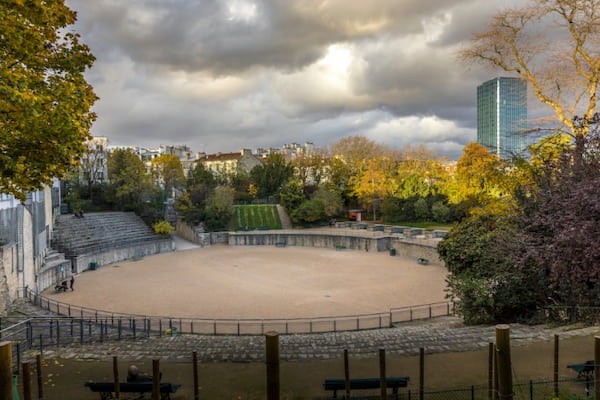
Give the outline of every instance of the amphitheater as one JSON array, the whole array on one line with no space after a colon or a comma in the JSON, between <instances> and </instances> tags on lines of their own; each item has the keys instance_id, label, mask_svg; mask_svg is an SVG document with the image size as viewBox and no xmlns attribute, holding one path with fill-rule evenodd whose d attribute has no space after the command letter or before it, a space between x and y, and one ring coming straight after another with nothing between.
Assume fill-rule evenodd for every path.
<instances>
[{"instance_id":1,"label":"amphitheater","mask_svg":"<svg viewBox=\"0 0 600 400\"><path fill-rule=\"evenodd\" d=\"M151 235L135 215L123 213L97 213L79 219L64 215L58 220L54 244L73 262L72 269L76 274L76 290L57 293L52 286L42 293L42 299L69 315L94 313L112 317L141 316L149 324L171 326L175 318L182 332L261 334L268 329L290 333L367 329L390 326L395 322L452 313L451 304L444 301L445 269L440 265L434 248L439 239L419 229L367 224L338 223L335 227L305 229L198 234L180 229L182 234L196 243L195 249L171 252L174 247L168 240ZM427 265L419 264L418 259L427 260Z\"/></svg>"},{"instance_id":2,"label":"amphitheater","mask_svg":"<svg viewBox=\"0 0 600 400\"><path fill-rule=\"evenodd\" d=\"M111 221L121 232L112 232L101 223L109 218L88 213L82 220L67 216L57 224L54 247L65 252L45 268L58 274L71 271L76 272L75 290L57 293L50 284L44 292L27 291L28 301L19 301L14 308L23 315L0 319L0 323L23 321L2 330L4 341L17 337L16 359L31 360L39 354L52 361L45 365L47 398L73 399L96 398L81 383L90 380L109 380L114 356L118 356L124 369L131 361L148 370L150 360L159 360L166 377L184 385L173 399L191 398L194 385L189 374L192 350L198 355L203 398L264 398L264 332L275 329L281 335L282 389L293 398L323 398L322 379L340 376L342 353L350 352L352 376L377 376L376 360L381 349L387 350L389 372L413 377L408 389L416 391L416 380L423 369L419 365L419 352L427 349L426 388L433 397L436 387L448 388L450 375L454 384L467 385L486 380L488 346L494 339L494 326L464 326L453 314L452 303L442 301L445 272L435 254L436 235L413 229L362 224L339 224L332 228L204 234L180 230L187 240L158 237L137 224L141 221L130 215L112 216L120 220L130 219L126 225ZM552 339L561 336L561 363L574 363L588 358L592 335L600 333L600 328L511 325L516 369L522 377L551 376ZM268 288L281 290L260 304L242 295L252 285L252 293L268 294ZM222 300L193 297L222 290ZM216 280L206 279L208 267L224 286L219 290ZM178 268L187 279L174 280L172 272ZM140 281L149 281L156 290L136 286ZM55 263L68 258L73 263L54 268ZM573 379L574 390L583 391L583 386ZM297 278L313 275L314 283ZM560 377L573 378L566 371ZM246 307L235 311L234 304ZM464 393L473 394L473 386Z\"/></svg>"}]
</instances>

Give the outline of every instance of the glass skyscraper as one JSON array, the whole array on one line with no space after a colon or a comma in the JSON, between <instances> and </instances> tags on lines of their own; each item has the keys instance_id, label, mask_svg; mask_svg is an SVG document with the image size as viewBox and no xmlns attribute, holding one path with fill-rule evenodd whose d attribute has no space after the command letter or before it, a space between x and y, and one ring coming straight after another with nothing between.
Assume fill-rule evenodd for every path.
<instances>
[{"instance_id":1,"label":"glass skyscraper","mask_svg":"<svg viewBox=\"0 0 600 400\"><path fill-rule=\"evenodd\" d=\"M527 125L527 82L519 78L499 77L483 83L477 89L477 142L485 147L492 153L503 159L508 159L516 157L525 157L527 149L526 133Z\"/></svg>"}]
</instances>

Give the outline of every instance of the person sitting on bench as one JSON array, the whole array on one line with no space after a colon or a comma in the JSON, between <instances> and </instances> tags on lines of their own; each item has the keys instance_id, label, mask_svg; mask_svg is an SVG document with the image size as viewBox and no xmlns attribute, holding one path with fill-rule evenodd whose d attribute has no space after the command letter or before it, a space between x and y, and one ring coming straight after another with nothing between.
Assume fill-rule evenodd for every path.
<instances>
[{"instance_id":1,"label":"person sitting on bench","mask_svg":"<svg viewBox=\"0 0 600 400\"><path fill-rule=\"evenodd\" d=\"M128 366L127 381L128 383L135 382L151 382L153 379L152 375L140 372L137 366L133 365ZM159 375L159 382L162 378L162 372L160 372Z\"/></svg>"},{"instance_id":2,"label":"person sitting on bench","mask_svg":"<svg viewBox=\"0 0 600 400\"><path fill-rule=\"evenodd\" d=\"M64 291L66 292L68 285L67 287L67 282L66 280L59 284L55 285L55 290L58 291Z\"/></svg>"}]
</instances>

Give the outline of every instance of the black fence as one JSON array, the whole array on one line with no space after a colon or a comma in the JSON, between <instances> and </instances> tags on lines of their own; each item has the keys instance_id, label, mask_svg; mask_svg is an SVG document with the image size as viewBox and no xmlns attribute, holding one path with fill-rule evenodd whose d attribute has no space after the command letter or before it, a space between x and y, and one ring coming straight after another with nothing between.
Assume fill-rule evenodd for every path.
<instances>
[{"instance_id":1,"label":"black fence","mask_svg":"<svg viewBox=\"0 0 600 400\"><path fill-rule=\"evenodd\" d=\"M196 318L178 318L162 316L149 316L118 313L76 306L59 302L27 290L26 295L32 303L51 312L80 321L84 324L91 323L103 326L108 336L115 335L114 329L119 329L119 338L123 335L122 327L127 326L134 338L140 331L147 336L161 336L166 332L173 334L181 333L194 334L229 335L261 335L269 331L276 331L282 334L301 333L315 333L353 331L390 327L395 323L452 315L454 311L454 304L450 302L444 302L390 309L388 312L354 315L283 319L218 319Z\"/></svg>"}]
</instances>

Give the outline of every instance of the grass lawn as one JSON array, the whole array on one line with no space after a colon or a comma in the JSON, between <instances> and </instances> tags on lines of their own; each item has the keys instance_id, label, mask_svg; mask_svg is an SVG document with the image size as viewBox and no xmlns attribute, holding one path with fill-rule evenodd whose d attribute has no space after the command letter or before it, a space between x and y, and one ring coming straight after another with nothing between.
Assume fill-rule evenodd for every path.
<instances>
[{"instance_id":1,"label":"grass lawn","mask_svg":"<svg viewBox=\"0 0 600 400\"><path fill-rule=\"evenodd\" d=\"M266 229L281 229L281 222L275 205L238 205L234 207L234 214L231 225L232 229L239 230Z\"/></svg>"}]
</instances>

